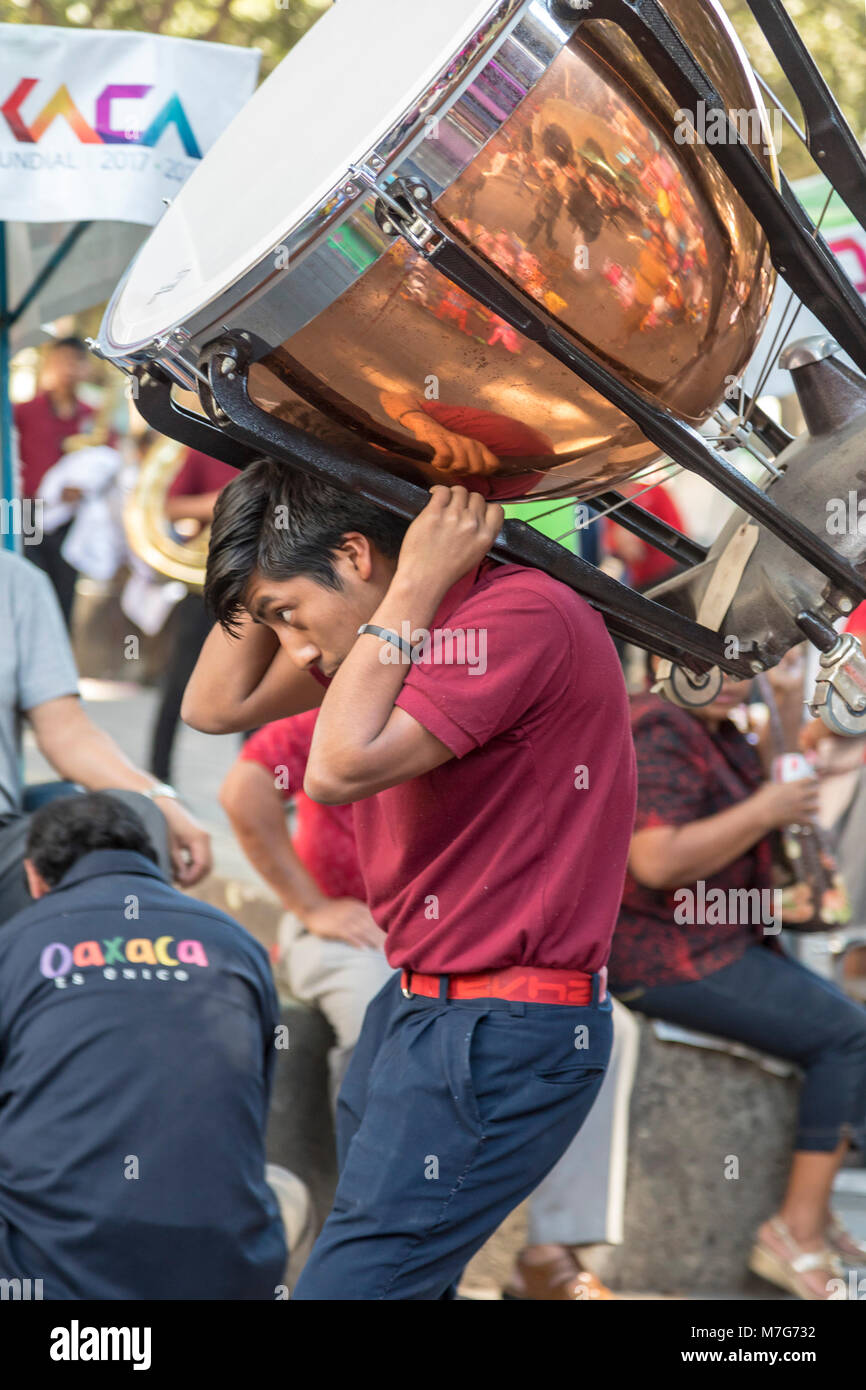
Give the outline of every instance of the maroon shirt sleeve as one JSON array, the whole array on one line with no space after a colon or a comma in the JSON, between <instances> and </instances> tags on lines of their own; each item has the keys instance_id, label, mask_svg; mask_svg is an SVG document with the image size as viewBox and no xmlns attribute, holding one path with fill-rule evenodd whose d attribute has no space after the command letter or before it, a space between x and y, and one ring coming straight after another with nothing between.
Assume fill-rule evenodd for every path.
<instances>
[{"instance_id":1,"label":"maroon shirt sleeve","mask_svg":"<svg viewBox=\"0 0 866 1390\"><path fill-rule=\"evenodd\" d=\"M571 668L571 632L551 600L525 583L494 584L462 605L456 622L445 621L438 631L463 632L467 654L474 660L451 664L426 660L412 666L395 702L460 758L520 724L548 687Z\"/></svg>"}]
</instances>

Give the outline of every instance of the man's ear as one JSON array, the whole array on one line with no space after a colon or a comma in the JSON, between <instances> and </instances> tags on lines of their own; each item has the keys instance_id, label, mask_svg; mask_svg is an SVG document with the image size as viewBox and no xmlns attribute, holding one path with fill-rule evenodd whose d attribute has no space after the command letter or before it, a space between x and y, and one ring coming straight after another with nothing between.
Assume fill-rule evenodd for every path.
<instances>
[{"instance_id":1,"label":"man's ear","mask_svg":"<svg viewBox=\"0 0 866 1390\"><path fill-rule=\"evenodd\" d=\"M343 537L338 553L348 561L356 573L358 578L365 582L370 579L373 571L374 563L373 551L369 540L363 533L355 532L347 532Z\"/></svg>"},{"instance_id":2,"label":"man's ear","mask_svg":"<svg viewBox=\"0 0 866 1390\"><path fill-rule=\"evenodd\" d=\"M25 858L23 864L30 894L34 900L38 900L51 892L50 886L40 874L31 860Z\"/></svg>"}]
</instances>

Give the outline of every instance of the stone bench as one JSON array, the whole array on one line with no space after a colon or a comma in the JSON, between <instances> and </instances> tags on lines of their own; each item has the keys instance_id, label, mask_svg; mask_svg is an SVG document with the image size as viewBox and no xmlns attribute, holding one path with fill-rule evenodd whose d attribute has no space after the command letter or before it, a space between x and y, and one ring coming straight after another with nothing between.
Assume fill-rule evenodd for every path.
<instances>
[{"instance_id":1,"label":"stone bench","mask_svg":"<svg viewBox=\"0 0 866 1390\"><path fill-rule=\"evenodd\" d=\"M785 1190L795 1139L800 1080L794 1069L769 1058L773 1070L733 1053L659 1038L650 1020L641 1019L640 1057L632 1096L623 1245L586 1250L586 1265L614 1288L676 1293L750 1289L758 1281L748 1272L747 1263L757 1226L777 1209Z\"/></svg>"}]
</instances>

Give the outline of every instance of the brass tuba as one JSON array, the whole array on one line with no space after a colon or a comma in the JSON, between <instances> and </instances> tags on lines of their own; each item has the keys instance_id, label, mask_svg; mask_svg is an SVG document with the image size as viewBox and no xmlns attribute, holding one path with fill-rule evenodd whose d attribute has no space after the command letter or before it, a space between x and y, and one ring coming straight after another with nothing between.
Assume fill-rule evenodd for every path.
<instances>
[{"instance_id":1,"label":"brass tuba","mask_svg":"<svg viewBox=\"0 0 866 1390\"><path fill-rule=\"evenodd\" d=\"M165 437L158 437L144 455L136 482L124 506L124 525L128 543L133 554L160 574L183 583L189 589L200 592L204 584L210 530L207 526L186 541L178 540L166 515L166 501L169 490L182 465L186 452L185 446Z\"/></svg>"}]
</instances>

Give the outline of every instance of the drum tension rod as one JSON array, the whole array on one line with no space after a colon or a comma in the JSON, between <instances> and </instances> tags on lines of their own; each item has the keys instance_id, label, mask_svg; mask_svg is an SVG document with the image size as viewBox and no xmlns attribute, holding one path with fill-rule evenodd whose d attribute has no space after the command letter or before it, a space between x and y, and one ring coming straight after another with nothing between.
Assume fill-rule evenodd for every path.
<instances>
[{"instance_id":1,"label":"drum tension rod","mask_svg":"<svg viewBox=\"0 0 866 1390\"><path fill-rule=\"evenodd\" d=\"M741 394L744 413L755 436L772 451L773 455L777 456L794 441L794 437L766 413L744 389Z\"/></svg>"},{"instance_id":2,"label":"drum tension rod","mask_svg":"<svg viewBox=\"0 0 866 1390\"><path fill-rule=\"evenodd\" d=\"M587 501L589 506L603 508L614 513L610 519L636 535L642 540L681 564L692 566L702 563L707 557L708 549L677 530L616 491L607 491L595 495Z\"/></svg>"},{"instance_id":3,"label":"drum tension rod","mask_svg":"<svg viewBox=\"0 0 866 1390\"><path fill-rule=\"evenodd\" d=\"M728 656L723 636L632 590L520 520L507 519L490 553L496 560L540 568L578 592L602 613L612 633L682 665L685 657L698 677L715 665L736 676L749 678L758 663L751 643L736 657ZM409 521L417 515L430 499L426 487L395 476L263 411L250 398L247 378L250 344L236 331L208 344L201 354L209 374L214 406L229 423L222 428L245 446L362 497Z\"/></svg>"},{"instance_id":4,"label":"drum tension rod","mask_svg":"<svg viewBox=\"0 0 866 1390\"><path fill-rule=\"evenodd\" d=\"M389 189L399 188L401 199L410 203L411 213L406 213L391 195L388 216L397 224L395 232L410 240L404 224L419 217L426 224L423 245L417 240L409 242L443 275L548 353L632 419L648 439L673 460L708 481L853 598L866 599L866 581L849 562L801 522L777 506L768 495L737 470L719 451L712 449L698 431L632 389L565 334L552 314L490 266L477 252L454 240L432 214L414 202L414 192L420 181L413 180L410 189L404 181L393 180Z\"/></svg>"}]
</instances>

